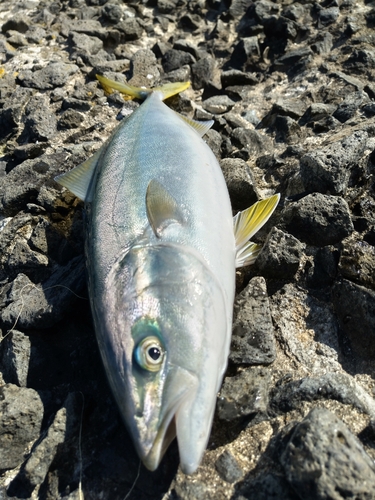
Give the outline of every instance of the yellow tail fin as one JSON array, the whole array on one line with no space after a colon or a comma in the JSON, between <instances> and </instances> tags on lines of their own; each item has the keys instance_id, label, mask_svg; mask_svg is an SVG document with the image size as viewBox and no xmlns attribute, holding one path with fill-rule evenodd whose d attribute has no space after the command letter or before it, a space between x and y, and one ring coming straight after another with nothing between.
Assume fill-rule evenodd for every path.
<instances>
[{"instance_id":1,"label":"yellow tail fin","mask_svg":"<svg viewBox=\"0 0 375 500\"><path fill-rule=\"evenodd\" d=\"M190 82L182 82L168 83L164 85L151 89L140 87L135 87L131 86L126 83L120 83L109 79L100 75L96 75L96 77L99 81L104 89L108 93L112 93L114 89L124 94L129 98L133 98L144 99L153 92L161 92L163 100L168 98L185 90L190 86Z\"/></svg>"}]
</instances>

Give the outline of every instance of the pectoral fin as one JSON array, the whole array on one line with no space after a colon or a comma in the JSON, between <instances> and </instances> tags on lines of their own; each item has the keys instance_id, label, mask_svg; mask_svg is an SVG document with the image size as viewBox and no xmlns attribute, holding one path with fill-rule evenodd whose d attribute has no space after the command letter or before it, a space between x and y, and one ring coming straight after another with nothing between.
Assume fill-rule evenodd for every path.
<instances>
[{"instance_id":1,"label":"pectoral fin","mask_svg":"<svg viewBox=\"0 0 375 500\"><path fill-rule=\"evenodd\" d=\"M269 219L274 211L280 199L280 195L276 194L264 200L258 202L249 208L237 214L236 215L233 220L236 245L236 267L240 267L251 264L255 261L258 254L259 254L261 247L258 245L249 241L249 240Z\"/></svg>"},{"instance_id":2,"label":"pectoral fin","mask_svg":"<svg viewBox=\"0 0 375 500\"><path fill-rule=\"evenodd\" d=\"M69 189L72 193L85 202L91 202L89 190L90 184L93 176L99 159L102 152L102 147L95 154L83 163L64 174L55 177L55 181L61 185Z\"/></svg>"},{"instance_id":3,"label":"pectoral fin","mask_svg":"<svg viewBox=\"0 0 375 500\"><path fill-rule=\"evenodd\" d=\"M146 193L146 206L147 216L154 233L158 237L160 237L162 230L166 228L170 223L174 222L183 223L183 216L179 207L175 199L157 180L154 179L149 182Z\"/></svg>"}]
</instances>

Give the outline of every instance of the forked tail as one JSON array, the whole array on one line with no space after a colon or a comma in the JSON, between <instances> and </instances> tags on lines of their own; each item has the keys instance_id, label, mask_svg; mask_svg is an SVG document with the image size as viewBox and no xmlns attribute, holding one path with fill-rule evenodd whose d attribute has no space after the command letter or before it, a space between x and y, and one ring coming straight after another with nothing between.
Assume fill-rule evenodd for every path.
<instances>
[{"instance_id":1,"label":"forked tail","mask_svg":"<svg viewBox=\"0 0 375 500\"><path fill-rule=\"evenodd\" d=\"M159 92L162 96L162 101L185 90L190 86L190 82L180 82L170 83L150 89L141 87L136 87L129 85L126 83L120 83L109 79L100 75L96 75L96 77L99 81L106 92L110 94L113 90L117 90L123 94L129 99L136 98L144 100L153 92Z\"/></svg>"}]
</instances>

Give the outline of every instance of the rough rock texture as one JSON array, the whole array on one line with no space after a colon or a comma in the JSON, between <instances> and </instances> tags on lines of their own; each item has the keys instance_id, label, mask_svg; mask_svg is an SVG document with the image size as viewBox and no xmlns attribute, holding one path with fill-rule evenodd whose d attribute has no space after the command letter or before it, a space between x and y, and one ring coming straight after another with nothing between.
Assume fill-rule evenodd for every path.
<instances>
[{"instance_id":1,"label":"rough rock texture","mask_svg":"<svg viewBox=\"0 0 375 500\"><path fill-rule=\"evenodd\" d=\"M375 307L375 99L374 4L367 0L322 1L220 0L74 0L66 1L4 0L0 14L0 498L137 500L228 499L240 500L375 499ZM253 239L264 247L253 267L237 270L232 348L207 450L198 471L191 477L181 474L176 442L171 445L157 472L149 472L140 464L107 385L95 339L85 284L84 259L84 216L82 203L52 179L89 158L103 143L117 123L140 105L115 93L107 95L94 77L98 73L142 87L190 79L193 87L167 103L175 110L197 120L215 120L205 139L220 162L228 187L234 212L278 191L282 198L274 216Z\"/></svg>"}]
</instances>

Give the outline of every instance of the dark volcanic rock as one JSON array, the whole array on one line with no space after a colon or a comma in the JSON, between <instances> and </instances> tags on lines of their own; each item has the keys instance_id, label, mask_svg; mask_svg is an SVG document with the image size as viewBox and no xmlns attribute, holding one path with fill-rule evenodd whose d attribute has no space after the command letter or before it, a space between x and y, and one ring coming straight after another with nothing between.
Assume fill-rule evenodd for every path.
<instances>
[{"instance_id":1,"label":"dark volcanic rock","mask_svg":"<svg viewBox=\"0 0 375 500\"><path fill-rule=\"evenodd\" d=\"M216 469L222 478L226 481L230 483L236 482L243 477L243 472L237 461L233 455L229 451L225 450L220 456L217 460L215 464Z\"/></svg>"},{"instance_id":2,"label":"dark volcanic rock","mask_svg":"<svg viewBox=\"0 0 375 500\"><path fill-rule=\"evenodd\" d=\"M245 161L238 158L224 158L220 163L228 188L229 193L231 200L232 208L235 210L244 210L257 201L257 196L252 172L249 166Z\"/></svg>"},{"instance_id":3,"label":"dark volcanic rock","mask_svg":"<svg viewBox=\"0 0 375 500\"><path fill-rule=\"evenodd\" d=\"M235 364L269 364L274 361L276 354L276 348L274 332L265 282L262 277L254 277L250 282L246 289L239 294L236 298L234 306L234 315L231 351L229 359Z\"/></svg>"},{"instance_id":4,"label":"dark volcanic rock","mask_svg":"<svg viewBox=\"0 0 375 500\"><path fill-rule=\"evenodd\" d=\"M62 86L69 81L70 77L78 71L78 67L74 64L67 64L59 62L51 62L45 67L33 72L29 70L23 71L18 75L18 79L23 86L44 90L52 89L58 86Z\"/></svg>"},{"instance_id":5,"label":"dark volcanic rock","mask_svg":"<svg viewBox=\"0 0 375 500\"><path fill-rule=\"evenodd\" d=\"M269 370L263 367L251 367L242 371L237 375L233 377L227 377L220 392L218 403L218 413L221 420L230 421L251 416L255 414L265 412L268 404L268 396L271 373Z\"/></svg>"},{"instance_id":6,"label":"dark volcanic rock","mask_svg":"<svg viewBox=\"0 0 375 500\"><path fill-rule=\"evenodd\" d=\"M26 388L20 388L12 384L7 384L0 387L0 470L7 469L11 469L21 465L28 451L28 447L39 437L43 416L43 404L38 394L35 390Z\"/></svg>"},{"instance_id":7,"label":"dark volcanic rock","mask_svg":"<svg viewBox=\"0 0 375 500\"><path fill-rule=\"evenodd\" d=\"M375 355L375 310L374 306L375 296L375 291L371 290L359 285L354 284L347 280L343 280L338 282L333 286L332 293L333 304L342 330L349 339L353 350L362 357L372 359Z\"/></svg>"},{"instance_id":8,"label":"dark volcanic rock","mask_svg":"<svg viewBox=\"0 0 375 500\"><path fill-rule=\"evenodd\" d=\"M366 146L367 137L367 133L363 131L358 131L343 140L317 150L308 153L302 157L300 163L301 173L301 177L306 190L334 194L341 194L345 193L348 186L352 168L356 168L357 163L363 154Z\"/></svg>"},{"instance_id":9,"label":"dark volcanic rock","mask_svg":"<svg viewBox=\"0 0 375 500\"><path fill-rule=\"evenodd\" d=\"M350 214L349 208L346 202L343 198L313 193L294 203L289 204L285 209L282 215L282 223L290 233L302 241L320 247L337 243L352 233L354 229Z\"/></svg>"},{"instance_id":10,"label":"dark volcanic rock","mask_svg":"<svg viewBox=\"0 0 375 500\"><path fill-rule=\"evenodd\" d=\"M270 232L258 257L256 263L257 266L265 277L277 279L289 279L293 277L298 270L303 253L304 245L296 238L289 234L284 232L274 226Z\"/></svg>"},{"instance_id":11,"label":"dark volcanic rock","mask_svg":"<svg viewBox=\"0 0 375 500\"><path fill-rule=\"evenodd\" d=\"M351 491L356 499L365 500L370 499L375 488L375 469L373 461L366 453L358 440L340 420L328 410L318 408L311 411L305 419L295 427L280 459L285 471L287 479L290 484L299 497L307 500L326 499L332 498L343 499L347 497L346 492Z\"/></svg>"}]
</instances>

